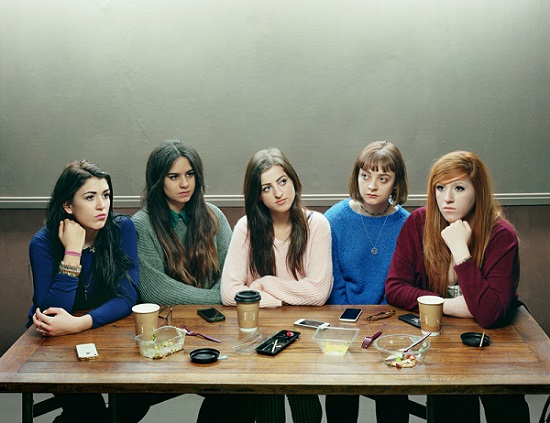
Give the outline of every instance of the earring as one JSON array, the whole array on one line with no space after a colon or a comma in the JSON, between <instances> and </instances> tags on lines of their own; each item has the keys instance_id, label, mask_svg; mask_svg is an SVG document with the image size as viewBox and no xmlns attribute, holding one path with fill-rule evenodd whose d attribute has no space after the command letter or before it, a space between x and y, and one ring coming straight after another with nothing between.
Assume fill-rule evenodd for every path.
<instances>
[{"instance_id":1,"label":"earring","mask_svg":"<svg viewBox=\"0 0 550 423\"><path fill-rule=\"evenodd\" d=\"M391 205L392 206L396 206L396 204L397 204L395 200L396 194L396 189L394 188L388 200Z\"/></svg>"}]
</instances>

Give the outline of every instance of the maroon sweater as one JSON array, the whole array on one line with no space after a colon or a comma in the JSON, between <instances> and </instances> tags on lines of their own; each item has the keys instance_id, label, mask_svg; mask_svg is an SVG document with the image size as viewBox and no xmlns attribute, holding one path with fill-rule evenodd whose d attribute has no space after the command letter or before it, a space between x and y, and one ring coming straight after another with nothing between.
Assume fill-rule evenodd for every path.
<instances>
[{"instance_id":1,"label":"maroon sweater","mask_svg":"<svg viewBox=\"0 0 550 423\"><path fill-rule=\"evenodd\" d=\"M505 324L519 304L516 288L516 282L519 278L519 266L518 241L514 228L504 220L500 219L493 229L481 270L472 259L455 267L460 287L469 310L475 319L482 327L487 328ZM417 298L423 295L437 295L428 290L428 279L424 264L422 243L425 220L425 207L413 211L400 232L386 281L386 297L389 304L413 311L418 311Z\"/></svg>"}]
</instances>

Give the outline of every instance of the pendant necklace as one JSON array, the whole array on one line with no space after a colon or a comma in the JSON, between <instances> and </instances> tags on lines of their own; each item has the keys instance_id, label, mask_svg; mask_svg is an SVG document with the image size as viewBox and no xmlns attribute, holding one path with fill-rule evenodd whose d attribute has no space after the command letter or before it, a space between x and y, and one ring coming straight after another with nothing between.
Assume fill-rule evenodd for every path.
<instances>
[{"instance_id":1,"label":"pendant necklace","mask_svg":"<svg viewBox=\"0 0 550 423\"><path fill-rule=\"evenodd\" d=\"M389 214L387 214L381 229L375 243L373 243L370 237L366 227L363 220L363 216L360 216L363 226L368 238L370 243L371 243L372 247L370 251L372 255L376 255L378 254L378 250L376 246L377 245L384 228L386 223L389 216Z\"/></svg>"},{"instance_id":2,"label":"pendant necklace","mask_svg":"<svg viewBox=\"0 0 550 423\"><path fill-rule=\"evenodd\" d=\"M91 283L92 274L91 272L88 278L88 282L86 284L85 279L83 277L84 293L86 303L88 300L88 289ZM91 253L95 253L95 245L92 243L88 248Z\"/></svg>"},{"instance_id":3,"label":"pendant necklace","mask_svg":"<svg viewBox=\"0 0 550 423\"><path fill-rule=\"evenodd\" d=\"M83 281L84 293L85 300L87 303L88 299L88 289L91 283L92 274L90 274L88 278L88 282L86 283L84 279L86 278L83 278Z\"/></svg>"}]
</instances>

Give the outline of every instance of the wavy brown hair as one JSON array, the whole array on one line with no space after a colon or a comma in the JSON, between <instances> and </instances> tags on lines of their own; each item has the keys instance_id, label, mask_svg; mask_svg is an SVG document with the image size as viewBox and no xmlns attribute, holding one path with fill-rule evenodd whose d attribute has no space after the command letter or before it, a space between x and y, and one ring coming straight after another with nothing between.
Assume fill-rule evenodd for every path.
<instances>
[{"instance_id":1,"label":"wavy brown hair","mask_svg":"<svg viewBox=\"0 0 550 423\"><path fill-rule=\"evenodd\" d=\"M294 185L295 191L295 198L290 210L291 230L289 251L286 259L287 267L296 279L305 274L303 258L309 235L309 227L303 203L301 199L301 183L295 170L286 157L281 151L275 148L270 148L256 152L248 163L245 174L243 191L245 199L245 206L250 244L249 251L249 263L251 274L261 276L276 275L276 268L274 246L274 231L270 211L261 200L262 189L261 184L261 177L262 173L274 166L281 166Z\"/></svg>"},{"instance_id":2,"label":"wavy brown hair","mask_svg":"<svg viewBox=\"0 0 550 423\"><path fill-rule=\"evenodd\" d=\"M400 151L393 143L385 141L376 141L366 146L357 157L356 161L351 173L348 186L350 197L354 200L360 203L364 202L359 189L358 178L361 170L371 171L379 171L386 172L391 171L395 173L395 185L391 195L391 202L394 204L404 204L408 196L408 183L406 167Z\"/></svg>"},{"instance_id":3,"label":"wavy brown hair","mask_svg":"<svg viewBox=\"0 0 550 423\"><path fill-rule=\"evenodd\" d=\"M447 278L451 254L441 235L441 231L449 224L443 217L438 207L435 193L437 185L446 183L466 176L471 179L475 192L475 203L469 222L472 229L472 234L469 247L474 261L478 267L482 267L486 248L489 242L493 228L498 219L504 219L502 209L498 201L494 197L494 188L489 172L480 158L472 152L460 151L454 151L443 156L435 162L429 174L425 225L423 231L424 235L423 244L424 260L431 290L443 297L447 297Z\"/></svg>"},{"instance_id":4,"label":"wavy brown hair","mask_svg":"<svg viewBox=\"0 0 550 423\"><path fill-rule=\"evenodd\" d=\"M206 203L204 198L205 186L202 160L196 150L190 145L178 140L168 140L163 142L153 150L149 157L146 170L146 185L143 196L143 202L147 209L153 228L162 248L166 262L165 272L169 276L189 285L208 289L220 275L217 249L214 238L219 228L218 218ZM164 180L173 164L180 157L184 157L189 160L195 176L195 190L185 209L190 221L185 238L181 243L172 224L170 209L164 191Z\"/></svg>"}]
</instances>

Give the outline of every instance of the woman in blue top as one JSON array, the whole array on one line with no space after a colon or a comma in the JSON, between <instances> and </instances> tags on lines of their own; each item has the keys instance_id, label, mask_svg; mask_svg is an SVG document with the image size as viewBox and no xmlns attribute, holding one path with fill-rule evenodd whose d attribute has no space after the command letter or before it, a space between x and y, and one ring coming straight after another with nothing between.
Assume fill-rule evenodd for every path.
<instances>
[{"instance_id":1,"label":"woman in blue top","mask_svg":"<svg viewBox=\"0 0 550 423\"><path fill-rule=\"evenodd\" d=\"M129 315L138 298L137 282L138 278L136 230L131 219L113 214L113 191L110 175L96 165L83 160L69 163L57 181L46 212L44 227L32 238L29 249L34 285L33 305L30 310L27 327L33 325L40 334L51 337L76 333L113 322ZM101 394L56 394L63 407L63 412L54 422L94 422L107 420L106 409ZM139 421L140 416L132 419L128 413L133 407L126 407L131 398L125 397L120 400L122 421ZM82 310L91 310L83 314L73 314ZM148 411L142 409L143 415Z\"/></svg>"},{"instance_id":2,"label":"woman in blue top","mask_svg":"<svg viewBox=\"0 0 550 423\"><path fill-rule=\"evenodd\" d=\"M349 181L349 193L351 198L343 200L329 209L325 214L331 226L334 285L327 304L385 304L385 281L400 230L409 215L401 206L407 199L408 189L406 166L399 149L393 144L385 141L376 141L365 147L356 159ZM327 422L356 422L358 417L359 396L327 396L326 401ZM406 406L407 396L375 396L377 421L408 422L408 414Z\"/></svg>"}]
</instances>

